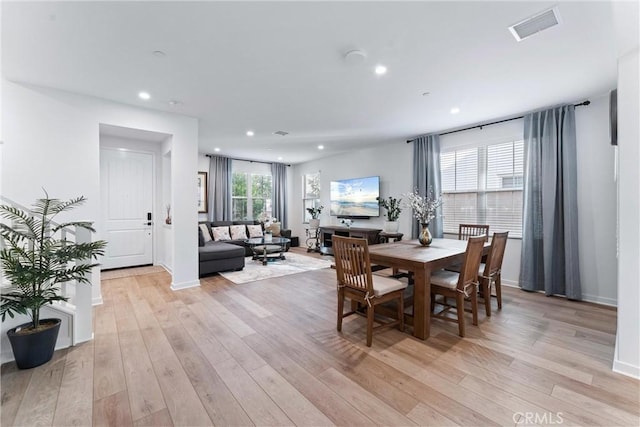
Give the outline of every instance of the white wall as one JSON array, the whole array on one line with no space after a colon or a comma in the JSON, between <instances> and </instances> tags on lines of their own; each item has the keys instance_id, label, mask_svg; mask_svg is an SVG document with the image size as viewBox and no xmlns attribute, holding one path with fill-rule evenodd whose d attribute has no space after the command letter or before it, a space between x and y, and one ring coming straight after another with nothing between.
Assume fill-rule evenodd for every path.
<instances>
[{"instance_id":1,"label":"white wall","mask_svg":"<svg viewBox=\"0 0 640 427\"><path fill-rule=\"evenodd\" d=\"M196 182L198 127L196 119L138 108L66 92L3 81L4 87L2 92L4 135L2 174L3 194L21 204L29 205L35 198L42 196L41 186L45 186L52 196L64 199L82 195L88 198L88 204L68 214L67 219L95 221L100 238L100 198L99 127L101 123L168 134L172 136L172 187L179 189L172 192L174 247L173 289L198 285L197 235L191 231L197 220L196 206L197 202ZM99 270L94 275L94 289L99 290Z\"/></svg>"},{"instance_id":2,"label":"white wall","mask_svg":"<svg viewBox=\"0 0 640 427\"><path fill-rule=\"evenodd\" d=\"M289 189L289 226L292 230L292 235L300 237L300 241L304 243L306 224L303 224L302 187L302 175L320 172L321 198L321 203L325 208L320 216L321 225L339 225L339 220L329 215L330 197L330 182L333 180L380 175L380 196L384 198L391 196L398 197L412 190L412 146L404 141L395 141L383 146L360 150L356 152L329 157L314 161L292 166L288 173L293 181ZM380 218L373 218L366 220L355 220L352 226L383 228L384 218L382 209ZM411 213L406 209L401 213L399 231L407 236L411 234Z\"/></svg>"},{"instance_id":3,"label":"white wall","mask_svg":"<svg viewBox=\"0 0 640 427\"><path fill-rule=\"evenodd\" d=\"M173 231L172 224L166 224L165 220L167 215L166 207L170 205L171 211L168 213L173 217L173 208L171 205L172 200L171 177L171 149L172 141L169 139L163 142L161 150L162 158L162 198L163 216L161 234L161 244L164 250L159 252L160 258L157 260L167 271L172 272L173 268Z\"/></svg>"},{"instance_id":4,"label":"white wall","mask_svg":"<svg viewBox=\"0 0 640 427\"><path fill-rule=\"evenodd\" d=\"M578 187L580 269L584 300L616 305L615 215L615 183L613 177L614 150L609 144L608 129L608 96L591 97L592 105L576 108ZM381 197L398 196L411 190L412 184L412 146L401 140L384 146L367 149L296 165L293 169L294 183L290 198L291 214L290 229L304 241L305 227L302 223L302 175L320 171L321 183L321 202L326 208L321 215L321 224L338 224L338 219L329 216L329 185L332 180L362 176L381 175ZM497 125L441 136L441 147L465 147L481 141L494 143L522 139L524 122L520 119ZM503 284L518 285L520 266L521 238L510 238L507 244L503 266ZM400 220L400 230L407 238L411 232L411 212L404 208ZM353 225L367 227L382 227L384 216L378 219L358 220Z\"/></svg>"},{"instance_id":5,"label":"white wall","mask_svg":"<svg viewBox=\"0 0 640 427\"><path fill-rule=\"evenodd\" d=\"M616 221L615 148L610 145L609 122L609 103L608 94L595 98L591 98L591 105L576 108L578 207L579 259L583 299L587 301L616 305L617 299Z\"/></svg>"},{"instance_id":6,"label":"white wall","mask_svg":"<svg viewBox=\"0 0 640 427\"><path fill-rule=\"evenodd\" d=\"M640 135L638 118L640 114L639 102L640 94L638 77L640 73L638 48L619 59L618 103L619 169L619 213L618 217L619 227L618 291L619 295L617 340L614 361L614 370L640 379L640 288L639 284L640 272L640 177L639 169L640 161Z\"/></svg>"},{"instance_id":7,"label":"white wall","mask_svg":"<svg viewBox=\"0 0 640 427\"><path fill-rule=\"evenodd\" d=\"M618 127L619 149L618 210L619 236L618 281L618 293L619 297L616 345L613 370L640 379L640 287L638 283L640 276L640 125L640 98L639 77L640 73L639 38L640 6L638 2L612 2L616 35L616 46L618 54Z\"/></svg>"}]
</instances>

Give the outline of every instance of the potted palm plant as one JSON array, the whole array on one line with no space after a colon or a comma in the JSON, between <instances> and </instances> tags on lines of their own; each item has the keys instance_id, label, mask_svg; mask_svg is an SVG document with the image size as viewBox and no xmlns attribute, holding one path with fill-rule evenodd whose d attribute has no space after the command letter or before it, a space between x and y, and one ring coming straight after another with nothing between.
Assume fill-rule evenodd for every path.
<instances>
[{"instance_id":1,"label":"potted palm plant","mask_svg":"<svg viewBox=\"0 0 640 427\"><path fill-rule=\"evenodd\" d=\"M73 227L86 229L95 232L90 223L77 221L57 224L52 219L62 212L72 209L84 203L86 199L82 196L68 201L50 199L45 191L45 198L36 200L31 211L26 211L12 206L4 205L0 206L0 216L9 221L11 225L0 223L0 235L2 246L0 253L0 264L10 285L2 289L0 311L3 322L7 315L12 318L17 314L29 315L31 322L20 325L7 331L17 365L22 369L38 366L50 360L53 354L60 325L60 319L40 319L40 308L56 301L68 301L60 292L61 283L72 281L79 283L91 284L87 275L98 263L74 263L78 261L95 259L104 253L106 242L100 240L86 243L76 243L61 236L61 231Z\"/></svg>"},{"instance_id":2,"label":"potted palm plant","mask_svg":"<svg viewBox=\"0 0 640 427\"><path fill-rule=\"evenodd\" d=\"M379 199L378 201L380 206L387 210L386 216L388 220L384 222L384 231L391 233L397 233L399 226L398 220L401 212L401 203L402 199L397 199L391 196L386 199Z\"/></svg>"}]
</instances>

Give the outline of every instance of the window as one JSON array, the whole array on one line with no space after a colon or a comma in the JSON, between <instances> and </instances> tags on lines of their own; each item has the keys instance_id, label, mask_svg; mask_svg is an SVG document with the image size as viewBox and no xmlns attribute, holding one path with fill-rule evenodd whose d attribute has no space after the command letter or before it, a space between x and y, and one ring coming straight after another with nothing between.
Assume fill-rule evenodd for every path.
<instances>
[{"instance_id":1,"label":"window","mask_svg":"<svg viewBox=\"0 0 640 427\"><path fill-rule=\"evenodd\" d=\"M522 214L524 147L523 140L444 152L441 153L441 172L443 199L444 233L457 233L459 223L490 224L490 232L510 231L510 237L522 237Z\"/></svg>"},{"instance_id":2,"label":"window","mask_svg":"<svg viewBox=\"0 0 640 427\"><path fill-rule=\"evenodd\" d=\"M320 206L320 176L317 172L316 174L311 174L303 175L303 222L308 223L311 217L306 208L316 207Z\"/></svg>"},{"instance_id":3,"label":"window","mask_svg":"<svg viewBox=\"0 0 640 427\"><path fill-rule=\"evenodd\" d=\"M254 173L238 172L232 173L232 216L233 220L246 220L257 219L263 212L270 218L272 215L272 176Z\"/></svg>"}]
</instances>

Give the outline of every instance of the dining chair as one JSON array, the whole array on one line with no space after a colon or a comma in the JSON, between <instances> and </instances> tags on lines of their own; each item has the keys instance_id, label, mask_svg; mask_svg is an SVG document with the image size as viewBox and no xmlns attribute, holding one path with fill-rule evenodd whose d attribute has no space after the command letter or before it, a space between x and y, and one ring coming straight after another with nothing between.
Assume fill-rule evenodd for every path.
<instances>
[{"instance_id":1,"label":"dining chair","mask_svg":"<svg viewBox=\"0 0 640 427\"><path fill-rule=\"evenodd\" d=\"M431 274L431 312L433 317L458 323L460 337L465 336L464 305L465 299L469 298L471 302L471 309L474 326L478 324L478 306L477 302L478 282L478 271L486 238L485 234L479 236L469 237L463 261L460 272L456 272L447 270L440 270L436 271ZM454 298L456 303L457 318L453 318L446 316L448 310L454 308L445 301L447 297ZM444 299L442 304L444 308L435 314L436 295L442 295Z\"/></svg>"},{"instance_id":2,"label":"dining chair","mask_svg":"<svg viewBox=\"0 0 640 427\"><path fill-rule=\"evenodd\" d=\"M367 240L362 238L355 238L333 235L332 240L337 278L337 293L338 299L337 322L337 330L342 331L342 319L352 314L362 314L357 310L344 313L344 299L348 298L360 304L366 308L367 328L366 345L370 347L372 343L372 335L374 329L399 325L400 331L404 331L404 310L403 291L407 287L406 283L393 278L374 275L372 273ZM374 328L375 306L393 300L397 300L397 320L385 322Z\"/></svg>"},{"instance_id":3,"label":"dining chair","mask_svg":"<svg viewBox=\"0 0 640 427\"><path fill-rule=\"evenodd\" d=\"M485 235L488 240L489 233L489 225L471 224L459 224L458 240L466 240L472 236Z\"/></svg>"},{"instance_id":4,"label":"dining chair","mask_svg":"<svg viewBox=\"0 0 640 427\"><path fill-rule=\"evenodd\" d=\"M492 284L495 284L496 294L498 309L502 309L501 286L501 268L509 232L502 233L494 233L492 238L490 250L485 263L480 263L479 267L478 276L481 290L485 305L486 316L491 316L491 290Z\"/></svg>"}]
</instances>

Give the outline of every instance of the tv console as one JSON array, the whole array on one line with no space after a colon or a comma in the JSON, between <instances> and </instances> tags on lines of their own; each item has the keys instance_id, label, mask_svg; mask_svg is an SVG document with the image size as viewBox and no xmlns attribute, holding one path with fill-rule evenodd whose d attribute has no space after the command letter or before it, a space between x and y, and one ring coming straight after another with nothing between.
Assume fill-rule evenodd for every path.
<instances>
[{"instance_id":1,"label":"tv console","mask_svg":"<svg viewBox=\"0 0 640 427\"><path fill-rule=\"evenodd\" d=\"M378 235L383 229L355 227L333 226L320 226L319 232L320 244L320 253L324 255L333 255L332 244L332 237L335 235L349 237L366 238L369 245L379 243L379 239Z\"/></svg>"}]
</instances>

